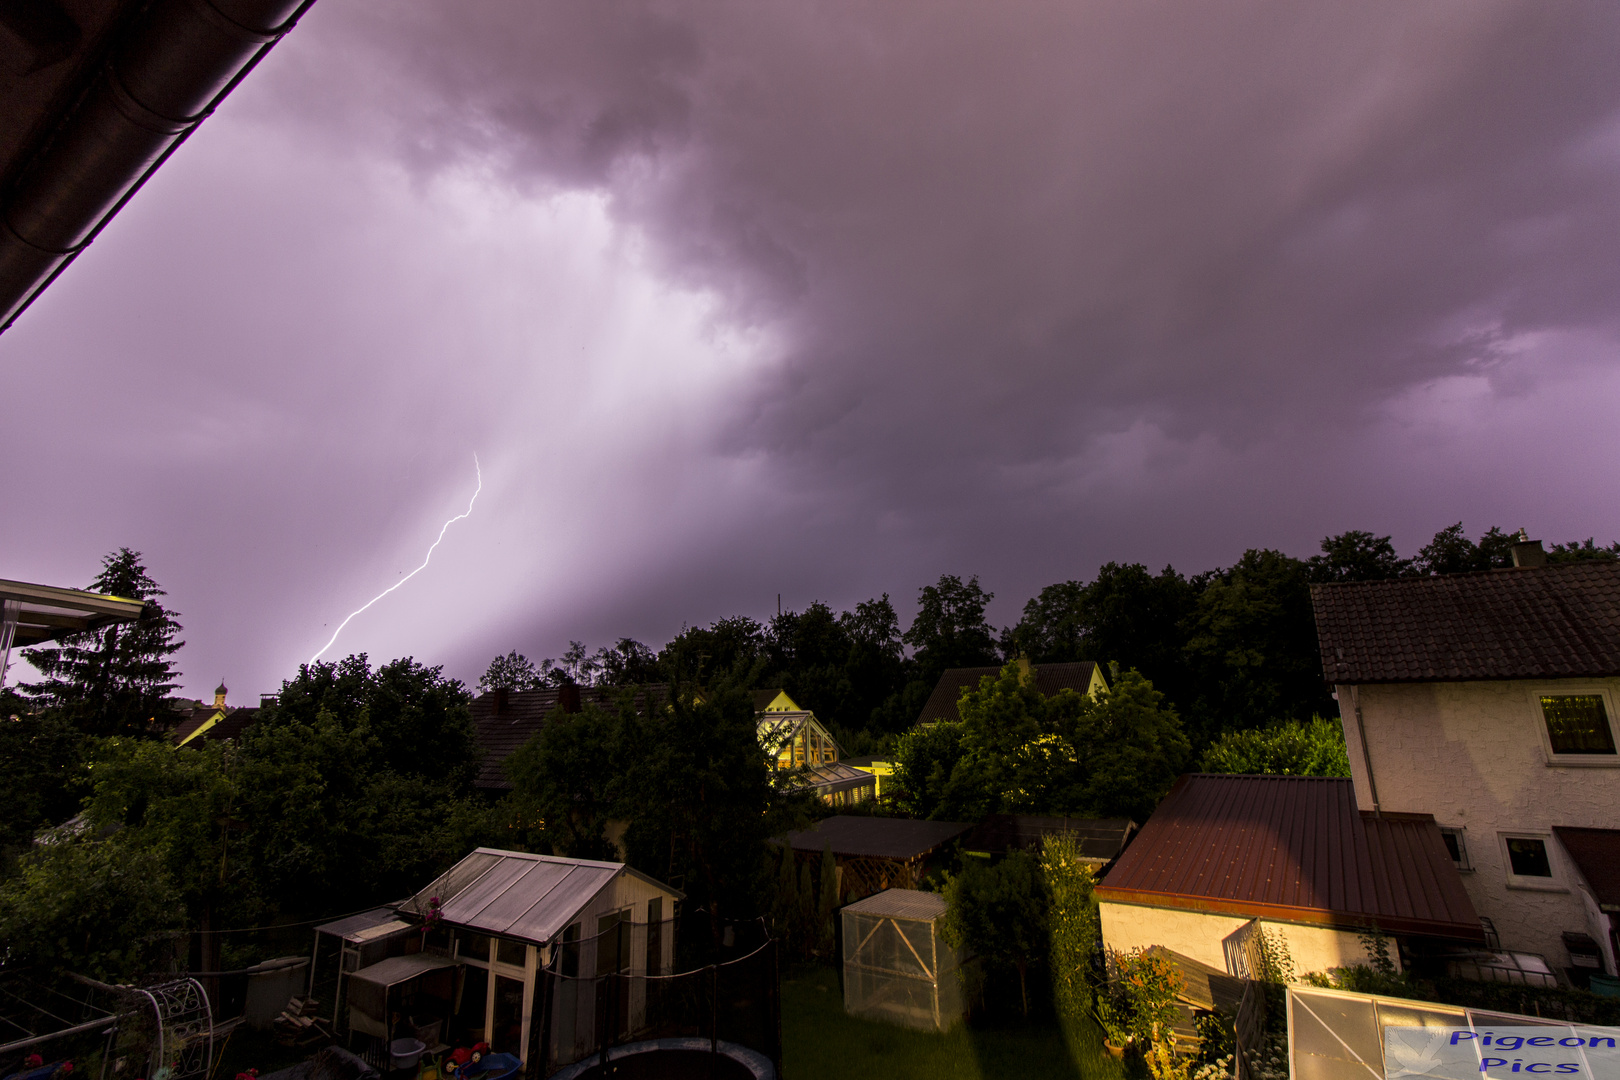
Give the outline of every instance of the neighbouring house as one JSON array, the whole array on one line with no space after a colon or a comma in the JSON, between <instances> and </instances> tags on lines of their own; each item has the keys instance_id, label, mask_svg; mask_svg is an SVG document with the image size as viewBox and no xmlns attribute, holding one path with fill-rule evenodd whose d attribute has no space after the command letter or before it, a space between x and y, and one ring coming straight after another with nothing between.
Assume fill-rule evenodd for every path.
<instances>
[{"instance_id":1,"label":"neighbouring house","mask_svg":"<svg viewBox=\"0 0 1620 1080\"><path fill-rule=\"evenodd\" d=\"M229 708L226 702L228 690L223 681L216 689L212 707L199 703L182 711L180 719L171 734L176 747L199 745L202 740L233 741L259 717L259 707ZM266 699L261 697L261 706Z\"/></svg>"},{"instance_id":2,"label":"neighbouring house","mask_svg":"<svg viewBox=\"0 0 1620 1080\"><path fill-rule=\"evenodd\" d=\"M1325 677L1335 688L1360 810L1383 816L1411 813L1433 814L1474 907L1488 921L1503 950L1537 954L1581 983L1590 970L1616 971L1616 866L1620 866L1620 736L1620 561L1546 565L1540 544L1520 538L1511 568L1459 575L1312 586Z\"/></svg>"},{"instance_id":3,"label":"neighbouring house","mask_svg":"<svg viewBox=\"0 0 1620 1080\"><path fill-rule=\"evenodd\" d=\"M597 1046L598 1026L608 1024L626 1033L639 1030L648 1007L646 978L601 982L602 975L664 975L674 971L676 906L683 894L623 864L478 848L395 909L381 909L321 926L311 967L313 992L324 938L335 955L334 1021L351 1036L367 1036L376 1047L400 1038L417 1037L432 1047L487 1041L495 1051L517 1055L525 1064L576 1060L576 1048ZM615 1001L604 1002L596 987L615 985Z\"/></svg>"},{"instance_id":4,"label":"neighbouring house","mask_svg":"<svg viewBox=\"0 0 1620 1080\"><path fill-rule=\"evenodd\" d=\"M605 709L616 708L624 687L585 687L570 685L521 691L498 689L477 695L468 707L483 755L474 787L496 793L510 790L512 785L504 769L505 760L542 730L556 716L577 713L587 705ZM648 696L659 702L667 700L668 686L654 683L635 692L638 711L644 709Z\"/></svg>"},{"instance_id":5,"label":"neighbouring house","mask_svg":"<svg viewBox=\"0 0 1620 1080\"><path fill-rule=\"evenodd\" d=\"M768 689L755 692L756 723L760 742L773 755L778 770L803 770L803 783L810 787L824 803L834 806L852 805L876 797L877 780L872 772L854 767L840 760L843 752L837 741L809 710L800 709L784 690Z\"/></svg>"},{"instance_id":6,"label":"neighbouring house","mask_svg":"<svg viewBox=\"0 0 1620 1080\"><path fill-rule=\"evenodd\" d=\"M1375 931L1392 939L1391 960L1420 964L1486 944L1482 927L1434 819L1422 814L1372 814L1358 809L1351 780L1334 778L1195 774L1181 777L1097 887L1104 942L1111 949L1160 946L1218 970L1252 977L1259 934L1281 935L1300 974L1368 962L1368 935Z\"/></svg>"},{"instance_id":7,"label":"neighbouring house","mask_svg":"<svg viewBox=\"0 0 1620 1080\"><path fill-rule=\"evenodd\" d=\"M1097 664L1089 661L1035 665L1021 658L1018 662L1024 678L1033 681L1033 685L1043 696L1051 697L1065 689L1092 696L1108 687ZM1001 670L998 666L947 669L940 677L919 715L916 723L923 725L944 721L960 721L958 702L965 691L976 689L984 677L997 677Z\"/></svg>"},{"instance_id":8,"label":"neighbouring house","mask_svg":"<svg viewBox=\"0 0 1620 1080\"><path fill-rule=\"evenodd\" d=\"M843 759L842 763L852 768L871 774L873 778L873 797L878 798L882 797L886 779L893 776L893 762L874 755Z\"/></svg>"},{"instance_id":9,"label":"neighbouring house","mask_svg":"<svg viewBox=\"0 0 1620 1080\"><path fill-rule=\"evenodd\" d=\"M1081 859L1095 869L1106 867L1122 853L1137 829L1136 823L1128 818L1097 819L1017 814L991 814L964 837L960 845L964 853L980 857L999 858L1019 849L1039 855L1043 841L1047 836L1064 834L1074 837L1080 849Z\"/></svg>"},{"instance_id":10,"label":"neighbouring house","mask_svg":"<svg viewBox=\"0 0 1620 1080\"><path fill-rule=\"evenodd\" d=\"M799 860L817 860L829 849L836 860L840 898L849 903L891 888L916 889L937 857L943 854L947 845L972 829L971 823L924 821L906 819L834 815L804 830L789 831L775 841L790 846Z\"/></svg>"}]
</instances>

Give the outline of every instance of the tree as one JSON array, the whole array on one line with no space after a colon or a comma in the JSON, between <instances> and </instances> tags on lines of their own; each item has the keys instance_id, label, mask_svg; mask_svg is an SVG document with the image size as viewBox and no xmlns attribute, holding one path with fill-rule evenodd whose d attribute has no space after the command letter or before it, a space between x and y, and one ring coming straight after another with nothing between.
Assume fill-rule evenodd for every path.
<instances>
[{"instance_id":1,"label":"tree","mask_svg":"<svg viewBox=\"0 0 1620 1080\"><path fill-rule=\"evenodd\" d=\"M1049 900L1046 883L1035 858L1025 851L1015 851L999 862L989 865L970 859L960 874L949 876L944 889L947 910L939 925L945 941L997 965L1011 967L1017 972L1024 1016L1029 1012L1027 977L1029 967L1048 954L1047 915Z\"/></svg>"},{"instance_id":2,"label":"tree","mask_svg":"<svg viewBox=\"0 0 1620 1080\"><path fill-rule=\"evenodd\" d=\"M1351 776L1343 730L1340 722L1316 716L1308 722L1289 722L1276 727L1228 732L1205 751L1201 767L1207 772L1224 773L1343 777Z\"/></svg>"},{"instance_id":3,"label":"tree","mask_svg":"<svg viewBox=\"0 0 1620 1080\"><path fill-rule=\"evenodd\" d=\"M119 981L167 969L182 928L183 908L161 856L138 846L123 844L116 838L103 841L72 838L38 846L19 860L18 874L0 883L0 956L10 965L31 965L48 974L73 972L108 981Z\"/></svg>"},{"instance_id":4,"label":"tree","mask_svg":"<svg viewBox=\"0 0 1620 1080\"><path fill-rule=\"evenodd\" d=\"M1226 730L1258 727L1279 718L1303 718L1331 711L1332 703L1323 680L1312 605L1309 593L1310 575L1308 565L1274 550L1250 550L1231 568L1215 573L1198 599L1186 652L1198 675L1191 720L1197 741L1205 744Z\"/></svg>"},{"instance_id":5,"label":"tree","mask_svg":"<svg viewBox=\"0 0 1620 1080\"><path fill-rule=\"evenodd\" d=\"M1596 546L1592 537L1588 537L1585 541L1572 541L1565 543L1555 543L1548 549L1548 562L1553 563L1584 561L1612 561L1620 558L1620 542L1612 543L1606 547Z\"/></svg>"},{"instance_id":6,"label":"tree","mask_svg":"<svg viewBox=\"0 0 1620 1080\"><path fill-rule=\"evenodd\" d=\"M1321 540L1321 554L1308 559L1311 579L1318 582L1361 581L1378 580L1405 576L1411 572L1412 562L1398 557L1390 536L1376 537L1371 532L1352 530Z\"/></svg>"},{"instance_id":7,"label":"tree","mask_svg":"<svg viewBox=\"0 0 1620 1080\"><path fill-rule=\"evenodd\" d=\"M1072 581L1049 586L1026 605L1020 623L1006 634L1006 647L1038 664L1083 660L1138 669L1181 710L1190 706L1195 680L1184 648L1200 589L1169 565L1155 576L1142 564L1105 563L1090 584Z\"/></svg>"},{"instance_id":8,"label":"tree","mask_svg":"<svg viewBox=\"0 0 1620 1080\"><path fill-rule=\"evenodd\" d=\"M93 735L152 735L167 727L173 715L166 699L178 687L172 657L184 644L175 639L182 627L157 598L166 595L150 577L139 553L122 547L104 558L101 572L88 587L93 591L146 602L138 621L65 636L53 647L36 647L25 651L26 658L46 678L23 689L39 706L56 711L80 730Z\"/></svg>"},{"instance_id":9,"label":"tree","mask_svg":"<svg viewBox=\"0 0 1620 1080\"><path fill-rule=\"evenodd\" d=\"M526 691L540 688L544 683L531 660L514 650L503 656L498 656L493 660L478 681L477 690L481 695L501 688L511 691Z\"/></svg>"},{"instance_id":10,"label":"tree","mask_svg":"<svg viewBox=\"0 0 1620 1080\"><path fill-rule=\"evenodd\" d=\"M335 662L304 665L241 737L240 818L248 824L241 841L252 850L255 877L266 897L290 912L348 910L409 892L466 853L487 826L486 813L470 791L482 757L467 708L468 694L461 684L406 657L372 670L365 654Z\"/></svg>"},{"instance_id":11,"label":"tree","mask_svg":"<svg viewBox=\"0 0 1620 1080\"><path fill-rule=\"evenodd\" d=\"M597 685L619 687L649 684L661 680L656 654L646 645L632 638L622 637L611 647L601 647L593 657Z\"/></svg>"},{"instance_id":12,"label":"tree","mask_svg":"<svg viewBox=\"0 0 1620 1080\"><path fill-rule=\"evenodd\" d=\"M766 645L765 629L755 620L746 616L719 619L707 627L686 627L659 652L659 665L670 682L689 682L702 686L732 677L744 677L763 656Z\"/></svg>"},{"instance_id":13,"label":"tree","mask_svg":"<svg viewBox=\"0 0 1620 1080\"><path fill-rule=\"evenodd\" d=\"M904 734L896 742L893 756L894 778L901 808L918 818L943 818L942 810L947 785L963 752L962 743L964 724L954 721L942 721Z\"/></svg>"},{"instance_id":14,"label":"tree","mask_svg":"<svg viewBox=\"0 0 1620 1080\"><path fill-rule=\"evenodd\" d=\"M587 704L578 714L555 713L545 727L506 761L505 767L513 786L513 804L522 820L540 823L539 838L559 856L591 859L615 859L616 849L606 836L607 823L617 814L622 774L628 766L625 755L635 750L622 740L622 715Z\"/></svg>"},{"instance_id":15,"label":"tree","mask_svg":"<svg viewBox=\"0 0 1620 1080\"><path fill-rule=\"evenodd\" d=\"M51 711L33 711L23 699L8 689L0 691L0 790L7 794L0 802L0 879L10 873L15 857L29 848L38 829L61 822L75 814L79 802L74 787L83 765L83 737L66 719Z\"/></svg>"},{"instance_id":16,"label":"tree","mask_svg":"<svg viewBox=\"0 0 1620 1080\"><path fill-rule=\"evenodd\" d=\"M1494 568L1511 566L1513 536L1497 527L1488 529L1476 543L1466 536L1462 523L1458 522L1436 533L1430 543L1421 548L1412 565L1417 575L1426 576L1488 570Z\"/></svg>"},{"instance_id":17,"label":"tree","mask_svg":"<svg viewBox=\"0 0 1620 1080\"><path fill-rule=\"evenodd\" d=\"M983 591L975 575L965 583L956 575L942 575L935 585L923 587L919 592L919 609L902 640L913 649L920 680L931 687L946 669L994 664L999 660L995 634L985 619L985 610L994 594Z\"/></svg>"},{"instance_id":18,"label":"tree","mask_svg":"<svg viewBox=\"0 0 1620 1080\"><path fill-rule=\"evenodd\" d=\"M718 679L700 697L690 685L673 689L666 708L636 712L628 695L621 707L621 744L626 748L618 817L628 823L624 839L630 863L659 880L684 879L688 911L706 913L716 946L724 920L753 918L767 911L765 845L768 838L807 823L813 797L804 791L777 787L773 764L759 741L751 694L741 677ZM813 887L800 901L815 904Z\"/></svg>"},{"instance_id":19,"label":"tree","mask_svg":"<svg viewBox=\"0 0 1620 1080\"><path fill-rule=\"evenodd\" d=\"M1079 708L1070 723L1065 712L1058 711L1057 738L1070 742L1074 759L1084 766L1074 787L1056 792L1051 801L1057 812L1096 817L1130 817L1143 822L1169 790L1188 758L1191 749L1179 718L1150 681L1134 670L1116 675L1110 688L1093 698L1077 695Z\"/></svg>"}]
</instances>

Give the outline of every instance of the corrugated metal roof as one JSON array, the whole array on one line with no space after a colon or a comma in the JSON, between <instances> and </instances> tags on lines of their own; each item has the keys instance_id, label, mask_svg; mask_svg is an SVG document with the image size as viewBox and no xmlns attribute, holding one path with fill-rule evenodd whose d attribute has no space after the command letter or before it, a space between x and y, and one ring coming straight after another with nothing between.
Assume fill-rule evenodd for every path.
<instances>
[{"instance_id":1,"label":"corrugated metal roof","mask_svg":"<svg viewBox=\"0 0 1620 1080\"><path fill-rule=\"evenodd\" d=\"M395 910L387 907L380 907L365 912L349 916L320 925L315 928L318 933L328 934L342 938L348 938L357 933L395 919Z\"/></svg>"},{"instance_id":2,"label":"corrugated metal roof","mask_svg":"<svg viewBox=\"0 0 1620 1080\"><path fill-rule=\"evenodd\" d=\"M964 689L977 689L982 678L998 676L1002 668L994 666L949 669L943 673L919 715L917 723L960 720L958 701ZM1095 663L1088 661L1033 665L1034 686L1043 696L1053 697L1062 689L1071 689L1083 695L1088 692Z\"/></svg>"},{"instance_id":3,"label":"corrugated metal roof","mask_svg":"<svg viewBox=\"0 0 1620 1080\"><path fill-rule=\"evenodd\" d=\"M906 889L888 889L847 906L841 910L847 913L927 922L931 922L944 914L946 910L946 902L940 894Z\"/></svg>"},{"instance_id":4,"label":"corrugated metal roof","mask_svg":"<svg viewBox=\"0 0 1620 1080\"><path fill-rule=\"evenodd\" d=\"M432 970L455 966L455 961L429 953L418 953L387 958L377 963L350 973L348 978L386 988L409 980Z\"/></svg>"},{"instance_id":5,"label":"corrugated metal roof","mask_svg":"<svg viewBox=\"0 0 1620 1080\"><path fill-rule=\"evenodd\" d=\"M1525 678L1582 678L1620 675L1620 561L1590 561L1422 578L1312 585L1311 590L1326 681L1344 684L1416 681L1456 681Z\"/></svg>"},{"instance_id":6,"label":"corrugated metal roof","mask_svg":"<svg viewBox=\"0 0 1620 1080\"><path fill-rule=\"evenodd\" d=\"M795 850L820 852L830 845L833 854L854 857L872 857L907 860L928 854L950 840L968 831L972 826L966 823L838 815L824 819L807 830L788 832L784 838Z\"/></svg>"},{"instance_id":7,"label":"corrugated metal roof","mask_svg":"<svg viewBox=\"0 0 1620 1080\"><path fill-rule=\"evenodd\" d=\"M480 847L401 906L420 917L428 913L430 899L438 896L442 921L452 926L544 944L552 940L600 890L621 873L634 874L679 899L682 894L621 863L570 859Z\"/></svg>"},{"instance_id":8,"label":"corrugated metal roof","mask_svg":"<svg viewBox=\"0 0 1620 1080\"><path fill-rule=\"evenodd\" d=\"M1097 888L1100 900L1356 927L1378 926L1385 931L1483 941L1479 921L1433 819L1425 815L1364 815L1357 809L1350 779L1196 774L1182 777Z\"/></svg>"}]
</instances>

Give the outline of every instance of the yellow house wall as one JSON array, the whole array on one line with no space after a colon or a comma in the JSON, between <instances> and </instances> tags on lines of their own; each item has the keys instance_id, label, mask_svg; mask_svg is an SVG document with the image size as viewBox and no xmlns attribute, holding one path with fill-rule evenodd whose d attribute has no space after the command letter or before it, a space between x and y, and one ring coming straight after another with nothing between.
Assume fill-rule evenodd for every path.
<instances>
[{"instance_id":1,"label":"yellow house wall","mask_svg":"<svg viewBox=\"0 0 1620 1080\"><path fill-rule=\"evenodd\" d=\"M1382 810L1432 814L1439 825L1462 829L1472 868L1460 875L1477 912L1493 921L1505 949L1541 953L1556 970L1569 964L1560 936L1563 931L1583 931L1602 941L1608 932L1593 923L1580 895L1577 871L1550 831L1553 825L1612 829L1620 827L1620 756L1591 757L1585 765L1551 759L1538 698L1544 694L1601 693L1612 721L1620 704L1620 679L1603 679L1339 686L1338 693L1358 804L1368 811L1374 806L1366 767L1369 756ZM1555 877L1540 888L1510 882L1503 833L1541 836L1546 839ZM1365 756L1355 713L1358 702L1366 738Z\"/></svg>"},{"instance_id":2,"label":"yellow house wall","mask_svg":"<svg viewBox=\"0 0 1620 1080\"><path fill-rule=\"evenodd\" d=\"M1223 971L1228 970L1222 941L1250 921L1245 917L1148 906L1104 902L1099 905L1105 946L1122 952L1135 947L1161 946ZM1356 932L1321 926L1262 920L1261 927L1282 934L1296 967L1296 976L1367 962L1369 957ZM1396 959L1394 947L1390 948L1391 959Z\"/></svg>"}]
</instances>

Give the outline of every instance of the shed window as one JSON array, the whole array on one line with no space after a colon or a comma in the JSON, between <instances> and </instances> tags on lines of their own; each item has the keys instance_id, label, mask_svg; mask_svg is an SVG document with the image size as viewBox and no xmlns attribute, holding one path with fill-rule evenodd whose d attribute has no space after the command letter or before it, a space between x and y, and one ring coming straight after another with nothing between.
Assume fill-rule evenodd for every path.
<instances>
[{"instance_id":1,"label":"shed window","mask_svg":"<svg viewBox=\"0 0 1620 1080\"><path fill-rule=\"evenodd\" d=\"M1526 837L1508 837L1506 841L1512 875L1519 877L1549 878L1553 876L1546 844L1542 839Z\"/></svg>"},{"instance_id":2,"label":"shed window","mask_svg":"<svg viewBox=\"0 0 1620 1080\"><path fill-rule=\"evenodd\" d=\"M1552 749L1555 754L1616 754L1616 746L1602 697L1595 695L1542 696L1541 703Z\"/></svg>"},{"instance_id":3,"label":"shed window","mask_svg":"<svg viewBox=\"0 0 1620 1080\"><path fill-rule=\"evenodd\" d=\"M526 947L524 942L506 938L500 938L497 942L497 959L500 963L518 966L524 966L526 959Z\"/></svg>"},{"instance_id":4,"label":"shed window","mask_svg":"<svg viewBox=\"0 0 1620 1080\"><path fill-rule=\"evenodd\" d=\"M580 944L580 925L576 923L566 928L563 933L560 951L560 974L568 978L576 978L579 974Z\"/></svg>"},{"instance_id":5,"label":"shed window","mask_svg":"<svg viewBox=\"0 0 1620 1080\"><path fill-rule=\"evenodd\" d=\"M489 950L490 938L484 935L466 931L457 931L456 949L458 957L475 962L487 963L489 959Z\"/></svg>"}]
</instances>

